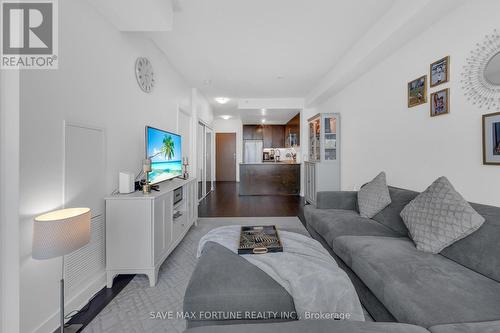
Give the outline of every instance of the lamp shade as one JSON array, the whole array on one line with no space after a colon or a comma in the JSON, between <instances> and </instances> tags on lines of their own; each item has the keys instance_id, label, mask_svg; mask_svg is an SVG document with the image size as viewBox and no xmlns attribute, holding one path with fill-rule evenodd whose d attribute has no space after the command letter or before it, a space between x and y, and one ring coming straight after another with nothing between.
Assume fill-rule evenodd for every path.
<instances>
[{"instance_id":1,"label":"lamp shade","mask_svg":"<svg viewBox=\"0 0 500 333\"><path fill-rule=\"evenodd\" d=\"M34 220L33 231L32 256L35 259L48 259L65 255L75 251L90 242L90 230L91 210L88 208L70 208L50 212L36 217Z\"/></svg>"}]
</instances>

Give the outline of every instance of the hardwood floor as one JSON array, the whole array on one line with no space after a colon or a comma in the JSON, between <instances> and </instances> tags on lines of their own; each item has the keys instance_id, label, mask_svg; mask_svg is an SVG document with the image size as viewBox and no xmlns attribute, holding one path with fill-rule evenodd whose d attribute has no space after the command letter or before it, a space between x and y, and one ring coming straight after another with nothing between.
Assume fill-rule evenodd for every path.
<instances>
[{"instance_id":1,"label":"hardwood floor","mask_svg":"<svg viewBox=\"0 0 500 333\"><path fill-rule=\"evenodd\" d=\"M239 196L239 183L235 182L216 182L214 191L201 201L198 209L199 217L249 217L256 216L260 217L265 216L299 216L302 221L303 213L304 199L299 196Z\"/></svg>"},{"instance_id":2,"label":"hardwood floor","mask_svg":"<svg viewBox=\"0 0 500 333\"><path fill-rule=\"evenodd\" d=\"M104 287L84 306L69 320L67 324L81 324L84 326L76 332L82 332L85 327L95 318L100 311L104 309L121 290L133 279L135 275L119 275L114 279L114 283L112 288ZM60 327L53 332L55 333L60 333Z\"/></svg>"}]
</instances>

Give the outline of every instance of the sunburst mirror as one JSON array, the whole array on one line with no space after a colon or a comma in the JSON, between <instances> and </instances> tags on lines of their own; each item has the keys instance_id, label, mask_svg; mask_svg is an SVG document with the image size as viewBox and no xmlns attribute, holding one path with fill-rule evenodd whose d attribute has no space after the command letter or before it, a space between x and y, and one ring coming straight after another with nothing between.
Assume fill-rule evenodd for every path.
<instances>
[{"instance_id":1,"label":"sunburst mirror","mask_svg":"<svg viewBox=\"0 0 500 333\"><path fill-rule=\"evenodd\" d=\"M462 86L469 101L474 105L489 110L500 110L500 34L496 29L492 34L486 35L484 41L476 44L475 48L470 54L466 61L462 75Z\"/></svg>"}]
</instances>

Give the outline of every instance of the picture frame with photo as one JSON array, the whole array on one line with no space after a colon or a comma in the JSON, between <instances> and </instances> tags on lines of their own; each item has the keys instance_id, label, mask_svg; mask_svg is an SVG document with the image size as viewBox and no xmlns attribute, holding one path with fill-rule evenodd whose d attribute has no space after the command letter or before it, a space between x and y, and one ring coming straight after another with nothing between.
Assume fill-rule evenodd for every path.
<instances>
[{"instance_id":1,"label":"picture frame with photo","mask_svg":"<svg viewBox=\"0 0 500 333\"><path fill-rule=\"evenodd\" d=\"M442 90L432 93L430 97L430 117L434 117L447 114L450 112L450 103L449 98L450 100L449 88L447 88Z\"/></svg>"},{"instance_id":2,"label":"picture frame with photo","mask_svg":"<svg viewBox=\"0 0 500 333\"><path fill-rule=\"evenodd\" d=\"M449 74L450 58L451 57L447 56L438 60L430 65L430 88L449 82Z\"/></svg>"},{"instance_id":3,"label":"picture frame with photo","mask_svg":"<svg viewBox=\"0 0 500 333\"><path fill-rule=\"evenodd\" d=\"M482 116L483 139L483 165L500 165L500 112L495 113L487 114Z\"/></svg>"},{"instance_id":4,"label":"picture frame with photo","mask_svg":"<svg viewBox=\"0 0 500 333\"><path fill-rule=\"evenodd\" d=\"M408 108L423 104L427 102L427 76L425 75L408 83Z\"/></svg>"}]
</instances>

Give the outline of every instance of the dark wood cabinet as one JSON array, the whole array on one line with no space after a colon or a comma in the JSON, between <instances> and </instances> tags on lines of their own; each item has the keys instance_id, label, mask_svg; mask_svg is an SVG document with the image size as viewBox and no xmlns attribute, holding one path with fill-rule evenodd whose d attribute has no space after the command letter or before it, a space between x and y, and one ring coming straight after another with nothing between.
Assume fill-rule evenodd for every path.
<instances>
[{"instance_id":1,"label":"dark wood cabinet","mask_svg":"<svg viewBox=\"0 0 500 333\"><path fill-rule=\"evenodd\" d=\"M285 125L285 147L289 148L290 147L294 144L298 146L300 145L300 113L293 118Z\"/></svg>"},{"instance_id":2,"label":"dark wood cabinet","mask_svg":"<svg viewBox=\"0 0 500 333\"><path fill-rule=\"evenodd\" d=\"M263 140L263 126L261 125L256 125L255 127L254 134L254 138L252 139L259 140Z\"/></svg>"},{"instance_id":3,"label":"dark wood cabinet","mask_svg":"<svg viewBox=\"0 0 500 333\"><path fill-rule=\"evenodd\" d=\"M240 175L239 195L300 195L300 164L292 163L263 163L261 164L241 164L239 169Z\"/></svg>"},{"instance_id":4,"label":"dark wood cabinet","mask_svg":"<svg viewBox=\"0 0 500 333\"><path fill-rule=\"evenodd\" d=\"M263 148L282 148L287 146L290 146L288 137L289 129L292 128L292 133L298 133L299 125L290 125L292 126L286 125L243 125L243 140L263 140Z\"/></svg>"},{"instance_id":5,"label":"dark wood cabinet","mask_svg":"<svg viewBox=\"0 0 500 333\"><path fill-rule=\"evenodd\" d=\"M261 125L244 125L243 128L243 139L246 140L263 140L263 126Z\"/></svg>"},{"instance_id":6,"label":"dark wood cabinet","mask_svg":"<svg viewBox=\"0 0 500 333\"><path fill-rule=\"evenodd\" d=\"M249 140L253 139L254 127L254 125L244 125L243 128L243 139L245 140Z\"/></svg>"},{"instance_id":7,"label":"dark wood cabinet","mask_svg":"<svg viewBox=\"0 0 500 333\"><path fill-rule=\"evenodd\" d=\"M272 138L272 126L268 125L264 125L263 128L263 147L266 148L271 148L273 147Z\"/></svg>"},{"instance_id":8,"label":"dark wood cabinet","mask_svg":"<svg viewBox=\"0 0 500 333\"><path fill-rule=\"evenodd\" d=\"M285 126L283 125L273 125L272 128L272 144L273 148L281 148L285 146Z\"/></svg>"}]
</instances>

